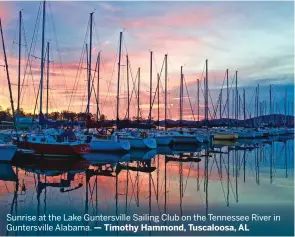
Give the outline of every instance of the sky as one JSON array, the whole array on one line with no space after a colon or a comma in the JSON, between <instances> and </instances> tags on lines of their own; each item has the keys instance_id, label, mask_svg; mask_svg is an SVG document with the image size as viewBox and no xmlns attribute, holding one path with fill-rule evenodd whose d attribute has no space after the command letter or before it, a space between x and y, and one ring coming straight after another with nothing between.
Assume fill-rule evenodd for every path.
<instances>
[{"instance_id":1,"label":"sky","mask_svg":"<svg viewBox=\"0 0 295 237\"><path fill-rule=\"evenodd\" d=\"M200 97L200 118L203 118L203 84L205 60L208 59L208 76L210 92L210 113L214 115L214 107L217 102L221 88L226 89L225 72L229 68L230 86L237 70L239 94L246 88L246 104L249 114L253 116L255 88L259 83L259 101L266 104L261 110L269 111L269 84L273 85L273 102L277 103L277 112L283 111L285 93L287 89L287 101L288 113L293 113L294 81L294 23L293 2L244 2L240 1L196 2L66 2L51 1L46 3L45 41L50 43L49 96L49 111L71 110L85 113L87 100L87 82L85 48L85 42L89 44L89 13L94 11L93 24L92 73L95 73L94 87L97 88L97 75L95 69L98 53L101 52L99 102L100 112L112 120L116 114L116 96L118 65L119 33L123 31L119 104L120 118L124 118L127 110L127 84L126 55L128 54L130 65L129 79L130 91L137 85L137 72L140 67L140 105L142 117L147 118L149 110L150 51L153 52L152 68L153 86L152 93L156 92L157 74L160 73L160 118L164 117L164 70L161 71L165 54L168 54L168 118L179 119L179 101L180 67L183 66L185 84L183 119L193 119L192 113L196 118L197 79L200 79L201 88ZM41 33L42 16L40 12L41 2L0 2L0 15L3 27L11 80L13 84L13 93L15 104L17 100L18 60L18 21L19 11L22 10L22 43L21 78L23 82L20 107L30 112L34 110L40 77ZM9 107L9 96L7 88L6 72L0 67L0 101L3 108ZM136 99L133 91L131 103L131 117L136 115ZM91 104L91 112L96 113L96 99L92 95ZM157 118L157 100L155 100L152 117ZM0 65L5 64L1 47L0 54ZM226 100L226 93L223 89L223 108ZM45 88L43 101L46 101L46 83ZM43 111L47 105L43 102ZM39 113L39 104L35 112Z\"/></svg>"}]
</instances>

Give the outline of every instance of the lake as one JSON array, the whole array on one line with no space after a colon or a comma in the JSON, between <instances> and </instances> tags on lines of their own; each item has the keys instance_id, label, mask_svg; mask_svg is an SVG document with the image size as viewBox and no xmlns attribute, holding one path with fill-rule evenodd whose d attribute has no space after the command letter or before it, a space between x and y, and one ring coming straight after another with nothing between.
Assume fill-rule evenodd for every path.
<instances>
[{"instance_id":1,"label":"lake","mask_svg":"<svg viewBox=\"0 0 295 237\"><path fill-rule=\"evenodd\" d=\"M132 151L127 154L91 154L96 158L90 162L86 160L47 160L23 157L21 162L10 164L0 164L0 235L145 235L235 235L294 236L294 139L288 139L256 141L239 141L235 144L218 142L212 146L190 147L161 147L156 150L144 151ZM217 230L226 226L238 228L242 224L247 224L248 231L236 231ZM28 216L35 217L44 216L48 219L31 221ZM7 220L7 213L11 216L22 216L22 219ZM152 226L166 226L166 230L156 231ZM197 226L209 226L206 232ZM186 231L179 229L182 225Z\"/></svg>"}]
</instances>

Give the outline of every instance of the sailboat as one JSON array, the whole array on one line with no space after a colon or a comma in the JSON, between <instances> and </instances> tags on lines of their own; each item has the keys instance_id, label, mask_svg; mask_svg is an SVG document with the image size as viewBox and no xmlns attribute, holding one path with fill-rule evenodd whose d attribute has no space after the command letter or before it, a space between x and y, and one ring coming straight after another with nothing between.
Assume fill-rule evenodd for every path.
<instances>
[{"instance_id":1,"label":"sailboat","mask_svg":"<svg viewBox=\"0 0 295 237\"><path fill-rule=\"evenodd\" d=\"M0 154L1 154L0 158L0 162L7 162L11 161L15 154L17 150L17 146L16 146L12 144L5 144L1 139L0 141ZM5 62L5 66L7 77L8 84L10 95L11 106L14 120L14 125L17 136L18 137L16 125L15 115L14 111L14 107L13 103L11 86L10 81L9 73L8 68L8 64L6 54L4 39L2 26L1 19L0 20L0 27L2 42L3 49Z\"/></svg>"},{"instance_id":2,"label":"sailboat","mask_svg":"<svg viewBox=\"0 0 295 237\"><path fill-rule=\"evenodd\" d=\"M203 143L203 137L197 134L193 133L189 133L188 129L182 127L183 123L182 117L183 111L183 80L184 76L183 71L183 66L181 66L180 81L180 106L179 117L180 115L179 122L180 128L172 129L168 130L172 133L173 139L173 143L176 144L198 144Z\"/></svg>"},{"instance_id":3,"label":"sailboat","mask_svg":"<svg viewBox=\"0 0 295 237\"><path fill-rule=\"evenodd\" d=\"M109 135L108 133L109 129L103 127L99 132L97 130L91 133L89 129L93 127L93 123L88 120L86 125L88 129L87 134L89 140L90 146L90 152L126 152L130 150L130 146L129 142L118 139L118 136L111 131ZM90 34L89 51L86 44L86 52L88 57L87 60L87 65L88 73L87 71L88 89L88 94L87 111L88 115L90 110L91 84L92 79L91 77L92 67L91 69L92 55L92 42L93 20L93 11L90 15ZM98 71L99 73L100 68L100 53L97 64ZM99 110L98 107L98 98L97 101L97 114ZM96 156L89 155L88 158L89 159ZM99 87L97 93L97 99L99 96ZM100 80L98 74L98 80Z\"/></svg>"},{"instance_id":4,"label":"sailboat","mask_svg":"<svg viewBox=\"0 0 295 237\"><path fill-rule=\"evenodd\" d=\"M117 90L117 100L116 123L117 131L113 134L117 135L120 141L127 141L130 143L130 147L134 149L155 149L157 146L156 140L154 138L148 137L148 135L145 131L135 130L131 130L125 129L119 130L120 119L119 118L119 96L120 90L119 92L120 84L120 76L121 60L122 42L123 32L120 32L119 54L118 61L118 69Z\"/></svg>"},{"instance_id":5,"label":"sailboat","mask_svg":"<svg viewBox=\"0 0 295 237\"><path fill-rule=\"evenodd\" d=\"M49 135L41 131L40 133L29 135L23 138L21 143L19 144L20 148L29 149L33 150L36 154L44 156L66 156L71 158L74 156L81 156L89 152L89 144L78 140L73 132L69 130L64 130L66 131L61 131L61 133L57 135ZM42 28L41 63L41 67L40 90L40 118L43 118L42 110L43 90L44 60L45 37L45 33L46 1L43 1L43 15ZM49 63L49 42L47 45L47 60Z\"/></svg>"}]
</instances>

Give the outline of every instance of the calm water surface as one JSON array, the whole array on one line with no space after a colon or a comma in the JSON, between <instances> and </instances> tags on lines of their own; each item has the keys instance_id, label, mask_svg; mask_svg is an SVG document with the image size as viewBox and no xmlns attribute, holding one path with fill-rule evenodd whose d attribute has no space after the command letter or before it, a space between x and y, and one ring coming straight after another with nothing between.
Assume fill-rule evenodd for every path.
<instances>
[{"instance_id":1,"label":"calm water surface","mask_svg":"<svg viewBox=\"0 0 295 237\"><path fill-rule=\"evenodd\" d=\"M178 147L174 150L169 148L160 148L155 151L133 151L129 154L122 155L100 154L91 154L97 159L91 163L84 160L70 162L66 161L32 161L19 164L0 164L0 235L266 235L293 235L294 227L294 140L282 140L284 141L260 142L246 141L237 145L227 144L217 144L212 147ZM102 226L102 222L89 222L83 221L72 223L74 225L89 225L92 231L62 232L36 231L38 232L7 231L6 227L7 223L6 217L9 213L13 215L45 215L49 214L62 215L115 215L125 214L131 216L135 214L161 215L166 212L172 215L184 216L196 214L205 215L209 213L217 215L251 215L255 213L261 215L279 215L281 219L276 222L248 222L249 232L137 232L107 232L103 230L93 230L94 226ZM175 221L155 223L148 221L139 222L154 225L181 225L181 221ZM112 222L113 225L124 225L128 222ZM29 224L24 222L18 221L13 225ZM230 223L214 222L218 225ZM66 226L69 222L63 222Z\"/></svg>"}]
</instances>

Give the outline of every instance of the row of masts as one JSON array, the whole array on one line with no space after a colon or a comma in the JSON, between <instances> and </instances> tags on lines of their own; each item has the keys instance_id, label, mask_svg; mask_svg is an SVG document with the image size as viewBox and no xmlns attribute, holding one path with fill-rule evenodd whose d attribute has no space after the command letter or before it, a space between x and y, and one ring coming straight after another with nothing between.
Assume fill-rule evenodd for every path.
<instances>
[{"instance_id":1,"label":"row of masts","mask_svg":"<svg viewBox=\"0 0 295 237\"><path fill-rule=\"evenodd\" d=\"M45 32L46 12L46 3L44 0L43 5L42 27L42 31L41 58L41 64L40 71L41 69L40 82L40 112L41 114L43 110L42 106L43 102L43 93L44 75L45 61L46 61L47 62L46 69L47 67L46 78L47 76L46 85L46 114L48 117L49 99L49 74L50 52L50 44L48 41L46 47L46 51L47 59L45 60ZM18 117L20 116L20 110L21 88L21 69L22 47L22 11L19 11L19 15L18 44L18 72L17 93L17 107L15 115Z\"/></svg>"},{"instance_id":2,"label":"row of masts","mask_svg":"<svg viewBox=\"0 0 295 237\"><path fill-rule=\"evenodd\" d=\"M47 90L46 111L46 115L48 115L49 101L49 70L50 56L49 52L50 46L49 42L47 42L46 50L47 58L45 61L45 39L46 5L46 1L43 1L42 35L41 44L41 64L40 69L41 73L40 78L40 114L42 113L44 76L45 63L47 60L47 82L46 86ZM86 113L90 114L90 106L91 94L93 87L92 66L92 46L93 24L93 11L90 16L89 48L86 44L87 64L87 104ZM21 57L22 35L22 13L20 10L19 15L18 63L18 85L17 106L16 115L20 115L21 82ZM117 84L116 107L116 122L117 126L120 119L119 115L120 101L120 86L121 68L122 48L123 32L120 32ZM226 73L226 107L223 106L223 89L221 89L219 97L219 117L220 119L224 118L223 113L223 108L227 108L227 119L230 119L230 99L229 76L229 71L227 68ZM208 60L205 60L205 66L204 89L204 120L208 121L209 117L214 118L210 113L209 108L209 89L208 66ZM240 118L240 102L241 100L238 89L238 72L235 70L235 90L233 96L233 118L237 120ZM148 120L152 122L153 96L153 52L150 50L150 68L149 111ZM179 120L183 121L183 108L184 86L184 81L183 66L181 66L179 96ZM127 114L126 118L130 121L130 84L129 80L130 64L129 58L127 53L126 57L127 75ZM165 68L164 111L164 121L167 122L167 85L168 71L167 54L165 54L164 62ZM97 58L97 65L95 71L97 74L97 86L95 95L97 104L96 113L98 121L99 117L99 98L100 64L100 51ZM261 104L259 97L259 84L255 91L255 116L258 117L265 106L266 105ZM137 75L138 86L137 87L137 121L140 117L140 68L138 68ZM197 120L200 121L200 79L197 79ZM160 77L157 73L157 84L156 89L158 105L158 122L160 119L160 111L159 107L160 93ZM243 103L243 119L247 119L245 88L243 88L242 105ZM273 114L272 87L270 84L269 93L269 114ZM285 115L287 115L287 90L285 93Z\"/></svg>"}]
</instances>

